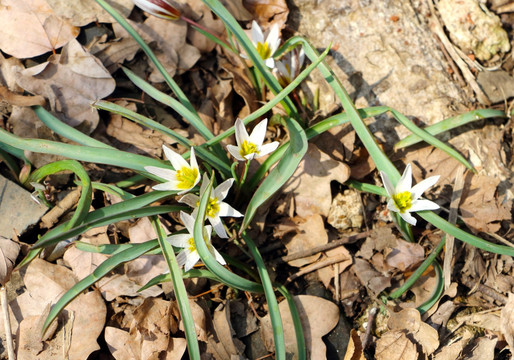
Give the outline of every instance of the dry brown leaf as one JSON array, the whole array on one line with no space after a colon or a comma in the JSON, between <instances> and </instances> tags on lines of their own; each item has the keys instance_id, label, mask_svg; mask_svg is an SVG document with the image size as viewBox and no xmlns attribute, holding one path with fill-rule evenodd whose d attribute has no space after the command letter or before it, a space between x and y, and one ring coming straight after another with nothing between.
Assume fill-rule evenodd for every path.
<instances>
[{"instance_id":1,"label":"dry brown leaf","mask_svg":"<svg viewBox=\"0 0 514 360\"><path fill-rule=\"evenodd\" d=\"M217 340L217 341L212 337L208 340L211 342L215 341L214 345L220 357L216 357L220 360L231 360L232 356L240 356L244 355L245 345L238 339L234 336L235 332L232 326L231 321L230 302L227 301L224 305L220 305L221 310L216 309L214 313L213 323Z\"/></svg>"},{"instance_id":2,"label":"dry brown leaf","mask_svg":"<svg viewBox=\"0 0 514 360\"><path fill-rule=\"evenodd\" d=\"M30 92L47 98L53 111L62 114L66 123L75 127L81 125L81 130L88 133L92 132L97 126L99 119L98 110L91 108L92 103L109 95L115 88L115 82L109 73L97 59L86 51L77 41L73 40L63 48L61 55L53 55L48 62L20 71L18 83L21 87Z\"/></svg>"},{"instance_id":3,"label":"dry brown leaf","mask_svg":"<svg viewBox=\"0 0 514 360\"><path fill-rule=\"evenodd\" d=\"M495 232L499 230L500 226L499 222L502 220L512 220L511 212L512 200L504 201L505 196L497 197L495 196L500 180L492 177L480 175L474 175L471 180L467 179L463 193L460 208L462 218L466 224L476 231L485 232Z\"/></svg>"},{"instance_id":4,"label":"dry brown leaf","mask_svg":"<svg viewBox=\"0 0 514 360\"><path fill-rule=\"evenodd\" d=\"M73 25L79 27L86 25L92 22L113 23L114 19L94 0L69 1L55 0L45 0L48 4L58 16L65 18ZM125 17L129 16L134 6L133 0L106 0L115 10Z\"/></svg>"},{"instance_id":5,"label":"dry brown leaf","mask_svg":"<svg viewBox=\"0 0 514 360\"><path fill-rule=\"evenodd\" d=\"M115 36L115 39L107 41L107 35L104 35L98 38L95 38L92 42L88 44L88 49L92 55L97 57L111 74L115 72L124 61L133 59L135 55L140 48L136 41L126 33L124 29L117 22L112 25Z\"/></svg>"},{"instance_id":6,"label":"dry brown leaf","mask_svg":"<svg viewBox=\"0 0 514 360\"><path fill-rule=\"evenodd\" d=\"M395 331L390 331L384 334L377 342L375 354L375 358L378 360L418 360L418 355L415 344L408 338L404 332L397 330Z\"/></svg>"},{"instance_id":7,"label":"dry brown leaf","mask_svg":"<svg viewBox=\"0 0 514 360\"><path fill-rule=\"evenodd\" d=\"M474 360L495 359L495 348L499 338L493 337L494 338L484 337L477 338L473 347L470 354L464 357L463 359L468 360Z\"/></svg>"},{"instance_id":8,"label":"dry brown leaf","mask_svg":"<svg viewBox=\"0 0 514 360\"><path fill-rule=\"evenodd\" d=\"M219 36L223 36L225 28L222 21L214 16L211 10L201 1L187 1L187 5L183 10L185 15L190 18L195 20L199 24L203 26ZM189 26L187 36L190 43L204 53L212 51L217 44L196 30Z\"/></svg>"},{"instance_id":9,"label":"dry brown leaf","mask_svg":"<svg viewBox=\"0 0 514 360\"><path fill-rule=\"evenodd\" d=\"M61 47L77 36L80 30L72 25L64 19L56 15L48 5L45 0L2 0L0 7L0 24L2 24L0 31L0 49L6 53L18 58L29 58L40 55Z\"/></svg>"},{"instance_id":10,"label":"dry brown leaf","mask_svg":"<svg viewBox=\"0 0 514 360\"><path fill-rule=\"evenodd\" d=\"M401 239L397 239L397 243L395 247L393 247L391 252L386 256L386 261L388 265L401 271L406 271L410 269L419 263L424 260L424 248L420 245L416 243L410 243Z\"/></svg>"},{"instance_id":11,"label":"dry brown leaf","mask_svg":"<svg viewBox=\"0 0 514 360\"><path fill-rule=\"evenodd\" d=\"M298 215L305 218L314 214L318 214L326 217L328 215L332 201L330 181L337 181L342 184L349 178L350 173L349 168L346 164L334 160L324 153L319 150L314 144L309 143L308 150L294 174L284 186L283 193L288 197L293 197L295 202L295 210Z\"/></svg>"},{"instance_id":12,"label":"dry brown leaf","mask_svg":"<svg viewBox=\"0 0 514 360\"><path fill-rule=\"evenodd\" d=\"M11 105L20 106L32 106L37 105L44 106L46 102L42 96L27 96L18 94L11 91L6 87L0 85L0 99L6 102Z\"/></svg>"},{"instance_id":13,"label":"dry brown leaf","mask_svg":"<svg viewBox=\"0 0 514 360\"><path fill-rule=\"evenodd\" d=\"M105 329L104 337L107 345L113 357L117 360L135 360L140 359L139 353L135 353L129 345L130 340L131 336L130 336L129 332L113 327L107 326Z\"/></svg>"},{"instance_id":14,"label":"dry brown leaf","mask_svg":"<svg viewBox=\"0 0 514 360\"><path fill-rule=\"evenodd\" d=\"M363 349L361 340L355 329L350 330L350 337L347 349L343 360L365 360L365 358L363 354Z\"/></svg>"},{"instance_id":15,"label":"dry brown leaf","mask_svg":"<svg viewBox=\"0 0 514 360\"><path fill-rule=\"evenodd\" d=\"M289 253L293 253L298 251L305 250L328 243L328 236L324 226L324 221L320 215L315 214L304 219L298 217L292 218L296 225L296 234L291 237L284 237L281 239L284 243ZM299 267L309 264L317 260L322 255L319 253L308 257L294 260L288 262L289 265Z\"/></svg>"},{"instance_id":16,"label":"dry brown leaf","mask_svg":"<svg viewBox=\"0 0 514 360\"><path fill-rule=\"evenodd\" d=\"M437 275L433 269L427 273L421 276L418 279L410 289L415 296L415 302L406 304L406 305L410 307L417 307L423 304L429 300L433 296L434 290L438 283Z\"/></svg>"},{"instance_id":17,"label":"dry brown leaf","mask_svg":"<svg viewBox=\"0 0 514 360\"><path fill-rule=\"evenodd\" d=\"M336 265L327 266L317 270L318 277L327 289L328 288L332 279L336 276L338 276L352 264L352 257L348 250L344 246L340 246L336 248L326 251L324 258L346 257L349 261L337 264L338 272L339 273L335 273Z\"/></svg>"},{"instance_id":18,"label":"dry brown leaf","mask_svg":"<svg viewBox=\"0 0 514 360\"><path fill-rule=\"evenodd\" d=\"M244 6L243 4L243 0L221 0L220 2L224 5L231 14L239 21L247 21L252 20L252 16Z\"/></svg>"},{"instance_id":19,"label":"dry brown leaf","mask_svg":"<svg viewBox=\"0 0 514 360\"><path fill-rule=\"evenodd\" d=\"M326 359L326 347L322 339L322 337L332 330L337 324L339 320L339 311L338 306L331 302L320 297L305 295L292 296L299 311L307 349L307 358L312 359L321 360ZM287 353L296 353L296 341L293 322L287 301L282 301L279 305L279 309L282 319L284 329L291 329L291 331L285 331L284 338ZM261 318L261 334L268 350L273 352L273 333L271 329L271 322L269 314Z\"/></svg>"},{"instance_id":20,"label":"dry brown leaf","mask_svg":"<svg viewBox=\"0 0 514 360\"><path fill-rule=\"evenodd\" d=\"M413 337L422 347L425 354L429 355L433 353L439 346L438 333L433 327L421 321L421 317L419 311L416 309L405 309L397 313L393 313L392 312L387 325L389 329L405 332Z\"/></svg>"},{"instance_id":21,"label":"dry brown leaf","mask_svg":"<svg viewBox=\"0 0 514 360\"><path fill-rule=\"evenodd\" d=\"M5 286L5 285L9 280L18 255L20 250L20 246L15 242L0 235L0 282L1 286Z\"/></svg>"},{"instance_id":22,"label":"dry brown leaf","mask_svg":"<svg viewBox=\"0 0 514 360\"><path fill-rule=\"evenodd\" d=\"M369 262L363 259L355 258L353 267L356 275L359 279L362 285L366 287L369 290L376 296L382 292L382 291L391 286L391 278L384 276L379 272L373 268Z\"/></svg>"},{"instance_id":23,"label":"dry brown leaf","mask_svg":"<svg viewBox=\"0 0 514 360\"><path fill-rule=\"evenodd\" d=\"M500 324L501 332L505 338L509 346L512 353L514 353L514 293L509 293L508 301L504 308L502 309L500 318L501 326Z\"/></svg>"},{"instance_id":24,"label":"dry brown leaf","mask_svg":"<svg viewBox=\"0 0 514 360\"><path fill-rule=\"evenodd\" d=\"M271 26L276 24L280 28L284 27L289 13L289 9L285 1L286 0L243 0L244 5L254 16L256 21L266 30L272 27Z\"/></svg>"}]
</instances>

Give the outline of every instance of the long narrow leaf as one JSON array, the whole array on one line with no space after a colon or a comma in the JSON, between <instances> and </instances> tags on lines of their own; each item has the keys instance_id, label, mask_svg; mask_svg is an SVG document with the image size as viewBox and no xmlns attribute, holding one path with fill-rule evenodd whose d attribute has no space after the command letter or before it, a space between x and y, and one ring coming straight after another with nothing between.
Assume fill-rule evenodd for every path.
<instances>
[{"instance_id":1,"label":"long narrow leaf","mask_svg":"<svg viewBox=\"0 0 514 360\"><path fill-rule=\"evenodd\" d=\"M293 298L285 286L281 285L277 285L277 289L285 298L288 304L290 310L294 328L295 332L296 339L298 352L298 360L305 360L307 359L305 338L299 312Z\"/></svg>"},{"instance_id":2,"label":"long narrow leaf","mask_svg":"<svg viewBox=\"0 0 514 360\"><path fill-rule=\"evenodd\" d=\"M278 190L282 187L285 183L294 173L307 150L308 145L305 133L298 123L286 118L290 132L290 144L283 157L275 168L269 174L257 189L248 205L242 225L241 231L247 228L254 216L258 208Z\"/></svg>"},{"instance_id":3,"label":"long narrow leaf","mask_svg":"<svg viewBox=\"0 0 514 360\"><path fill-rule=\"evenodd\" d=\"M151 250L156 248L159 246L157 240L152 240L137 245L123 251L102 262L92 273L77 283L63 295L51 309L44 323L42 332L45 333L51 323L58 315L70 302L95 283L121 264L135 259Z\"/></svg>"}]
</instances>

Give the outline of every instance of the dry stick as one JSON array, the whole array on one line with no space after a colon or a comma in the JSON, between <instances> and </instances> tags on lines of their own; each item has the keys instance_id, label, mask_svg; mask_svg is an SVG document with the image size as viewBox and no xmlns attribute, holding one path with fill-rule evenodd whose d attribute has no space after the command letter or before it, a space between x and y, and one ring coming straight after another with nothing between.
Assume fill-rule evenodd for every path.
<instances>
[{"instance_id":1,"label":"dry stick","mask_svg":"<svg viewBox=\"0 0 514 360\"><path fill-rule=\"evenodd\" d=\"M476 81L474 76L466 64L459 55L445 33L442 26L437 17L434 6L433 1L428 1L433 16L431 16L430 21L430 27L434 33L438 36L441 41L446 49L461 71L465 79L474 91L479 102L487 106L492 105L486 94L482 90Z\"/></svg>"},{"instance_id":2,"label":"dry stick","mask_svg":"<svg viewBox=\"0 0 514 360\"><path fill-rule=\"evenodd\" d=\"M368 318L367 325L363 340L362 341L362 347L363 351L364 351L370 342L372 329L378 310L376 307L372 307L369 311L368 314Z\"/></svg>"},{"instance_id":3,"label":"dry stick","mask_svg":"<svg viewBox=\"0 0 514 360\"><path fill-rule=\"evenodd\" d=\"M323 245L317 246L313 248L296 252L289 255L274 259L271 262L272 266L280 263L287 262L301 258L307 257L318 253L324 251L330 250L339 246L354 242L361 239L365 238L371 234L374 231L372 230L357 234L340 238L339 240L333 241ZM387 224L386 227L393 227L395 224Z\"/></svg>"},{"instance_id":4,"label":"dry stick","mask_svg":"<svg viewBox=\"0 0 514 360\"><path fill-rule=\"evenodd\" d=\"M344 261L344 265L348 266L352 264L352 260L347 258L349 257L345 254L339 254L339 255L329 258L325 260L314 263L310 265L306 266L287 278L286 284L294 280L299 277L311 272L325 267L331 265L342 262Z\"/></svg>"},{"instance_id":5,"label":"dry stick","mask_svg":"<svg viewBox=\"0 0 514 360\"><path fill-rule=\"evenodd\" d=\"M458 216L458 210L461 200L464 181L463 175L465 171L465 167L463 165L459 165L456 171L457 171L454 183L450 206L449 218L448 219L449 223L455 224ZM451 282L451 263L453 259L454 247L454 237L446 233L445 255L444 257L443 270L444 288L446 291L449 287Z\"/></svg>"},{"instance_id":6,"label":"dry stick","mask_svg":"<svg viewBox=\"0 0 514 360\"><path fill-rule=\"evenodd\" d=\"M15 360L16 358L14 351L12 333L9 315L9 308L7 298L6 288L3 285L0 289L0 301L3 313L4 327L6 337L8 356L8 360Z\"/></svg>"},{"instance_id":7,"label":"dry stick","mask_svg":"<svg viewBox=\"0 0 514 360\"><path fill-rule=\"evenodd\" d=\"M500 293L494 289L486 285L477 283L468 276L462 276L461 280L464 285L471 289L475 289L480 292L492 298L497 301L503 305L507 304L508 297Z\"/></svg>"}]
</instances>

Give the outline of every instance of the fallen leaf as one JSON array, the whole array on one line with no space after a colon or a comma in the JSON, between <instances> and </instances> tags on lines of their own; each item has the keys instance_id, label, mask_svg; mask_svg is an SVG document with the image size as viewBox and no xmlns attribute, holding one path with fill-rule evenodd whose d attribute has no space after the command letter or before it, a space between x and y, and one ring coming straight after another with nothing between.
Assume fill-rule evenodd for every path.
<instances>
[{"instance_id":1,"label":"fallen leaf","mask_svg":"<svg viewBox=\"0 0 514 360\"><path fill-rule=\"evenodd\" d=\"M45 0L2 0L0 7L0 24L2 24L0 31L0 49L6 53L17 58L31 58L52 51L61 47L76 37L79 33L80 29L73 26L67 21L56 15Z\"/></svg>"},{"instance_id":2,"label":"fallen leaf","mask_svg":"<svg viewBox=\"0 0 514 360\"><path fill-rule=\"evenodd\" d=\"M422 261L424 260L424 248L420 245L416 243L411 243L401 239L397 239L397 243L395 247L393 247L391 252L386 256L386 261L388 265L394 268L398 269L403 272L411 269Z\"/></svg>"},{"instance_id":3,"label":"fallen leaf","mask_svg":"<svg viewBox=\"0 0 514 360\"><path fill-rule=\"evenodd\" d=\"M42 96L27 96L18 94L11 91L6 87L0 85L0 99L6 102L11 105L18 106L32 106L37 105L44 106L46 102Z\"/></svg>"},{"instance_id":4,"label":"fallen leaf","mask_svg":"<svg viewBox=\"0 0 514 360\"><path fill-rule=\"evenodd\" d=\"M92 22L111 23L116 21L94 0L69 1L53 0L45 0L55 13L60 17L65 18L74 26L81 27ZM124 17L128 17L134 6L133 0L107 0L105 1Z\"/></svg>"},{"instance_id":5,"label":"fallen leaf","mask_svg":"<svg viewBox=\"0 0 514 360\"><path fill-rule=\"evenodd\" d=\"M512 199L505 201L505 196L496 197L496 193L500 180L492 177L481 175L475 175L470 179L466 179L460 206L460 210L463 221L475 232L495 232L499 230L501 226L499 222L502 220L512 220L511 211L512 203Z\"/></svg>"},{"instance_id":6,"label":"fallen leaf","mask_svg":"<svg viewBox=\"0 0 514 360\"><path fill-rule=\"evenodd\" d=\"M305 295L292 296L299 312L304 334L307 351L307 358L312 359L321 360L326 359L326 347L322 339L322 337L332 330L337 324L339 320L339 311L338 306L331 302L320 297ZM287 301L283 300L279 305L279 309L282 319L283 329L292 329L284 333L286 351L289 353L296 353L296 341L293 323ZM271 322L269 313L261 319L261 334L267 348L270 352L274 351L273 340L273 333L271 329Z\"/></svg>"},{"instance_id":7,"label":"fallen leaf","mask_svg":"<svg viewBox=\"0 0 514 360\"><path fill-rule=\"evenodd\" d=\"M355 329L350 330L350 337L347 349L343 360L365 360L365 358L363 354L363 349L361 340Z\"/></svg>"},{"instance_id":8,"label":"fallen leaf","mask_svg":"<svg viewBox=\"0 0 514 360\"><path fill-rule=\"evenodd\" d=\"M355 258L353 267L356 275L359 279L362 285L366 287L373 295L378 296L382 291L391 286L391 278L384 276L379 272L373 268L369 262L363 259Z\"/></svg>"},{"instance_id":9,"label":"fallen leaf","mask_svg":"<svg viewBox=\"0 0 514 360\"><path fill-rule=\"evenodd\" d=\"M106 326L105 331L104 338L109 349L113 357L117 360L133 360L140 359L139 353L136 354L129 345L130 340L130 336L129 332L110 326Z\"/></svg>"},{"instance_id":10,"label":"fallen leaf","mask_svg":"<svg viewBox=\"0 0 514 360\"><path fill-rule=\"evenodd\" d=\"M0 283L2 287L9 281L16 260L20 250L20 246L15 242L0 235Z\"/></svg>"},{"instance_id":11,"label":"fallen leaf","mask_svg":"<svg viewBox=\"0 0 514 360\"><path fill-rule=\"evenodd\" d=\"M243 3L246 9L247 9L255 16L255 20L259 23L264 30L269 30L271 26L276 25L280 28L284 28L289 13L289 9L285 1L286 0L244 0Z\"/></svg>"},{"instance_id":12,"label":"fallen leaf","mask_svg":"<svg viewBox=\"0 0 514 360\"><path fill-rule=\"evenodd\" d=\"M504 336L509 346L512 353L514 353L514 294L509 292L508 302L504 307L501 312L500 321L500 326L501 332Z\"/></svg>"},{"instance_id":13,"label":"fallen leaf","mask_svg":"<svg viewBox=\"0 0 514 360\"><path fill-rule=\"evenodd\" d=\"M305 218L311 215L318 214L326 217L328 215L332 201L330 181L336 181L342 184L348 179L350 173L349 168L346 164L334 160L322 152L313 144L309 143L307 152L293 175L284 186L282 192L286 198L293 197L295 204L295 210L298 215Z\"/></svg>"},{"instance_id":14,"label":"fallen leaf","mask_svg":"<svg viewBox=\"0 0 514 360\"><path fill-rule=\"evenodd\" d=\"M484 337L478 337L475 341L474 347L472 348L471 353L463 358L467 360L473 360L494 359L495 357L495 348L499 338L493 337L494 338Z\"/></svg>"},{"instance_id":15,"label":"fallen leaf","mask_svg":"<svg viewBox=\"0 0 514 360\"><path fill-rule=\"evenodd\" d=\"M375 354L375 358L378 360L418 360L418 355L415 344L407 337L405 333L399 330L394 331L387 331L377 342Z\"/></svg>"},{"instance_id":16,"label":"fallen leaf","mask_svg":"<svg viewBox=\"0 0 514 360\"><path fill-rule=\"evenodd\" d=\"M338 264L337 263L338 273L335 272L336 264L328 266L322 268L317 270L318 277L325 287L329 288L330 283L335 276L339 277L340 274L349 267L352 263L352 257L349 251L343 246L338 246L337 248L331 249L325 252L324 258L346 257L348 260Z\"/></svg>"},{"instance_id":17,"label":"fallen leaf","mask_svg":"<svg viewBox=\"0 0 514 360\"><path fill-rule=\"evenodd\" d=\"M304 219L298 217L292 218L296 225L296 233L291 237L283 237L281 240L285 243L288 253L292 253L303 250L307 250L328 243L328 237L327 232L324 226L324 221L320 215L315 214ZM287 263L292 266L299 267L309 264L317 260L321 255L320 253L306 257L290 261Z\"/></svg>"},{"instance_id":18,"label":"fallen leaf","mask_svg":"<svg viewBox=\"0 0 514 360\"><path fill-rule=\"evenodd\" d=\"M221 305L214 311L213 324L215 331L215 340L214 336L209 338L209 342L215 342L215 346L218 354L217 359L229 360L234 356L243 356L244 354L245 346L242 341L235 337L235 332L232 326L231 321L230 302L228 301Z\"/></svg>"},{"instance_id":19,"label":"fallen leaf","mask_svg":"<svg viewBox=\"0 0 514 360\"><path fill-rule=\"evenodd\" d=\"M20 71L18 82L20 86L29 92L43 96L48 99L51 109L64 117L66 123L74 127L81 125L81 130L90 134L96 128L99 118L98 111L91 107L92 103L109 95L115 88L115 82L109 73L97 59L86 51L77 41L73 40L63 48L61 55L53 55L48 62Z\"/></svg>"}]
</instances>

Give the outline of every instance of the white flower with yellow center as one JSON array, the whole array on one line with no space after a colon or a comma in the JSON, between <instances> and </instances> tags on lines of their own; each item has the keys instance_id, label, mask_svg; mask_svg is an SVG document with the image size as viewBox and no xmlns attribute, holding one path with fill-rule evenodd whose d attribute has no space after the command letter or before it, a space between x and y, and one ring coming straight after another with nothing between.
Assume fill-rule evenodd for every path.
<instances>
[{"instance_id":1,"label":"white flower with yellow center","mask_svg":"<svg viewBox=\"0 0 514 360\"><path fill-rule=\"evenodd\" d=\"M200 180L200 173L193 148L191 148L190 160L190 164L180 155L167 147L163 144L163 150L167 158L175 170L151 166L146 166L144 170L167 181L152 187L154 190L169 191L178 190L180 195L185 193L193 188Z\"/></svg>"},{"instance_id":2,"label":"white flower with yellow center","mask_svg":"<svg viewBox=\"0 0 514 360\"><path fill-rule=\"evenodd\" d=\"M235 134L237 146L231 145L227 145L227 149L237 160L242 161L250 160L264 156L274 151L279 145L277 141L267 144L262 145L266 134L267 124L267 119L265 119L255 126L251 135L248 135L243 122L239 119L237 119L235 125Z\"/></svg>"},{"instance_id":3,"label":"white flower with yellow center","mask_svg":"<svg viewBox=\"0 0 514 360\"><path fill-rule=\"evenodd\" d=\"M180 266L184 265L184 270L188 271L200 260L200 256L196 248L193 236L195 218L182 211L180 213L180 219L185 226L189 234L178 234L170 236L167 239L173 247L184 248L177 256L177 261ZM209 250L215 258L221 265L225 265L226 263L220 253L212 246L210 238L212 230L211 226L207 225L204 228L204 240Z\"/></svg>"},{"instance_id":4,"label":"white flower with yellow center","mask_svg":"<svg viewBox=\"0 0 514 360\"><path fill-rule=\"evenodd\" d=\"M278 25L274 24L267 35L267 37L263 34L262 30L256 21L252 21L251 36L251 40L261 58L262 58L266 66L270 68L274 68L275 62L273 56L280 44L280 34ZM247 58L246 54L242 54L242 57Z\"/></svg>"},{"instance_id":5,"label":"white flower with yellow center","mask_svg":"<svg viewBox=\"0 0 514 360\"><path fill-rule=\"evenodd\" d=\"M291 83L299 74L304 61L305 56L303 48L296 48L286 54L281 60L276 62L276 68L274 72L281 86L285 87Z\"/></svg>"},{"instance_id":6,"label":"white flower with yellow center","mask_svg":"<svg viewBox=\"0 0 514 360\"><path fill-rule=\"evenodd\" d=\"M166 19L173 20L179 19L181 14L179 10L173 6L171 2L167 0L133 0L134 4L144 11L145 11L155 16Z\"/></svg>"},{"instance_id":7,"label":"white flower with yellow center","mask_svg":"<svg viewBox=\"0 0 514 360\"><path fill-rule=\"evenodd\" d=\"M389 199L386 207L391 211L398 212L401 217L408 223L412 225L416 225L417 220L409 213L413 212L427 210L435 210L439 208L439 205L429 200L423 199L420 197L426 190L434 185L438 180L440 176L433 176L422 181L414 186L412 186L412 174L411 165L408 164L401 178L398 182L395 188L385 173L381 171L380 173L383 183L388 195Z\"/></svg>"},{"instance_id":8,"label":"white flower with yellow center","mask_svg":"<svg viewBox=\"0 0 514 360\"><path fill-rule=\"evenodd\" d=\"M206 218L207 218L219 237L224 238L228 238L228 237L220 217L241 217L244 215L223 201L226 197L235 179L228 179L212 190L206 211ZM192 215L195 217L198 211L198 207L200 199L204 192L209 182L208 176L204 173L200 190L200 197L192 194L187 194L180 199L179 202L184 203L194 208Z\"/></svg>"}]
</instances>

